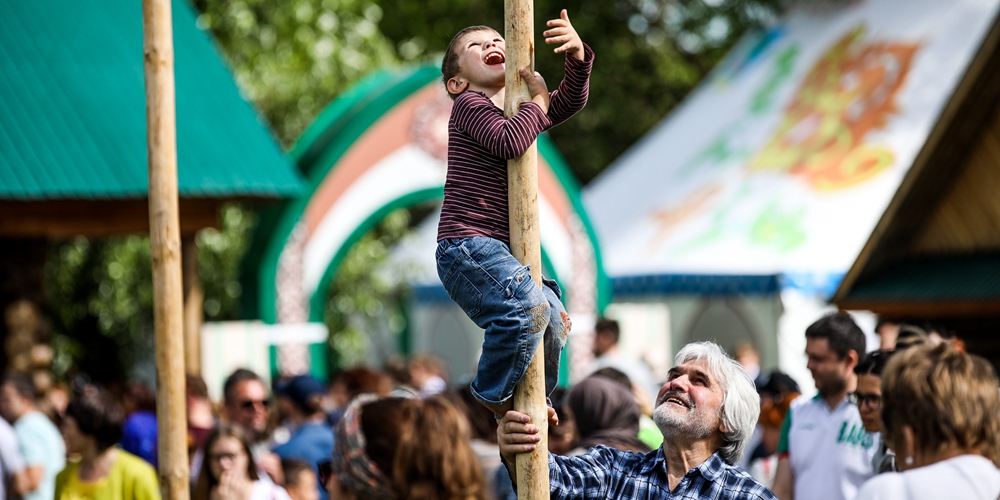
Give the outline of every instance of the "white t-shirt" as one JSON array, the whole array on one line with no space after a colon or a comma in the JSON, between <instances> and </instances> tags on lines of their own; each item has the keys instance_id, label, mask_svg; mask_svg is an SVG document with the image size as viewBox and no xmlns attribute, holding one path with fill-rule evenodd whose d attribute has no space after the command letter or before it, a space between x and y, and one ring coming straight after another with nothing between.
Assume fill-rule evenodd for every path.
<instances>
[{"instance_id":1,"label":"white t-shirt","mask_svg":"<svg viewBox=\"0 0 1000 500\"><path fill-rule=\"evenodd\" d=\"M879 475L865 483L856 500L933 500L950 499L973 500L994 500L1000 497L1000 472L990 460L977 455L962 455L926 466L899 473L887 473Z\"/></svg>"},{"instance_id":2,"label":"white t-shirt","mask_svg":"<svg viewBox=\"0 0 1000 500\"><path fill-rule=\"evenodd\" d=\"M794 499L799 500L852 500L864 482L872 476L872 458L879 445L878 434L865 431L858 409L846 398L832 410L819 395L811 399L799 398L792 404L782 429L778 450L779 454L787 453L794 476Z\"/></svg>"},{"instance_id":3,"label":"white t-shirt","mask_svg":"<svg viewBox=\"0 0 1000 500\"><path fill-rule=\"evenodd\" d=\"M0 417L0 498L6 498L6 494L5 485L8 484L13 476L23 471L25 467L24 461L20 451L19 444L13 427L4 419Z\"/></svg>"},{"instance_id":4,"label":"white t-shirt","mask_svg":"<svg viewBox=\"0 0 1000 500\"><path fill-rule=\"evenodd\" d=\"M253 489L249 500L291 500L286 490L270 481L257 480L254 483Z\"/></svg>"}]
</instances>

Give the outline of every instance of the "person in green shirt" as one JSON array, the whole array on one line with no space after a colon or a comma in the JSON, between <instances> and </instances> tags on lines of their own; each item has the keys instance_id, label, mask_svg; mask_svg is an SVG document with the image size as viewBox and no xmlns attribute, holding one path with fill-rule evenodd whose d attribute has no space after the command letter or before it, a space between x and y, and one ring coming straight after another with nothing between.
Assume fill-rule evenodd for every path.
<instances>
[{"instance_id":1,"label":"person in green shirt","mask_svg":"<svg viewBox=\"0 0 1000 500\"><path fill-rule=\"evenodd\" d=\"M54 500L161 500L156 471L142 459L115 447L122 435L123 411L107 392L90 386L82 395L73 399L67 408L62 428L69 454L79 456L79 460L69 462L56 478Z\"/></svg>"}]
</instances>

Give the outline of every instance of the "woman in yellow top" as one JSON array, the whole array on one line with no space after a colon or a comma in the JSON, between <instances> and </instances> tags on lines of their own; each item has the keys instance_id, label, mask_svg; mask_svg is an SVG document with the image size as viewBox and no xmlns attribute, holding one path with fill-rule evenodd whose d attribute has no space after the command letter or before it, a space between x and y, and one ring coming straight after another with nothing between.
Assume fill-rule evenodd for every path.
<instances>
[{"instance_id":1,"label":"woman in yellow top","mask_svg":"<svg viewBox=\"0 0 1000 500\"><path fill-rule=\"evenodd\" d=\"M80 460L69 462L56 479L54 500L157 500L161 498L156 471L146 461L115 447L122 435L123 412L120 407L105 391L91 387L82 395L75 398L68 406L62 428L68 454L80 456Z\"/></svg>"}]
</instances>

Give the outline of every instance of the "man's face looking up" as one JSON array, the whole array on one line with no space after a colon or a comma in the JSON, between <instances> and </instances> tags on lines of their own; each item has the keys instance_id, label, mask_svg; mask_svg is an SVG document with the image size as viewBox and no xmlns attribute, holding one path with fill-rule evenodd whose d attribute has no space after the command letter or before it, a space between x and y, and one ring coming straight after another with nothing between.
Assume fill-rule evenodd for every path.
<instances>
[{"instance_id":1,"label":"man's face looking up","mask_svg":"<svg viewBox=\"0 0 1000 500\"><path fill-rule=\"evenodd\" d=\"M720 414L724 394L720 383L710 375L706 359L690 360L668 371L668 380L658 393L654 415L654 419L666 438L678 438L694 440L707 438L715 434L721 439L722 424Z\"/></svg>"}]
</instances>

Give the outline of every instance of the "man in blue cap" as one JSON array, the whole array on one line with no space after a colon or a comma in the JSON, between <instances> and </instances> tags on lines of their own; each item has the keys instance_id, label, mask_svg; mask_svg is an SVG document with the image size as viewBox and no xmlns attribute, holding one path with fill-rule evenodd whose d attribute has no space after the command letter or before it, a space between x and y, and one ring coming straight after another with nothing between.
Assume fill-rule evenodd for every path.
<instances>
[{"instance_id":1,"label":"man in blue cap","mask_svg":"<svg viewBox=\"0 0 1000 500\"><path fill-rule=\"evenodd\" d=\"M277 385L276 394L279 407L282 413L287 419L291 432L291 438L286 442L276 447L273 451L283 459L298 459L310 465L319 479L318 464L329 459L333 451L333 435L331 427L326 423L326 419L322 406L322 399L325 393L325 387L316 379L307 375L300 375ZM325 489L318 484L322 500L327 500Z\"/></svg>"}]
</instances>

